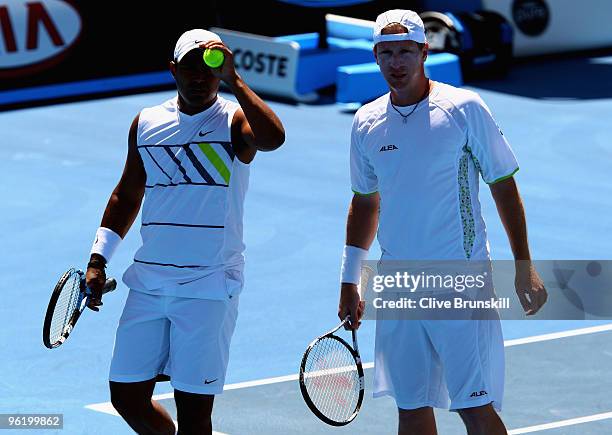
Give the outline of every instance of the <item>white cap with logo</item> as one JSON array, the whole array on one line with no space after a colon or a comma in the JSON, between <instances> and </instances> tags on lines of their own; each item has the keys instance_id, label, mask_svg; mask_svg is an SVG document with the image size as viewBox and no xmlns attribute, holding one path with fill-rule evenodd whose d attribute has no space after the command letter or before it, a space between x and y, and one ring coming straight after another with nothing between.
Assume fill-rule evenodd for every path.
<instances>
[{"instance_id":1,"label":"white cap with logo","mask_svg":"<svg viewBox=\"0 0 612 435\"><path fill-rule=\"evenodd\" d=\"M192 29L182 34L177 41L174 52L174 58L175 62L179 62L185 54L194 49L199 48L200 45L209 41L217 41L221 42L221 38L216 34L207 30L201 29Z\"/></svg>"},{"instance_id":2,"label":"white cap with logo","mask_svg":"<svg viewBox=\"0 0 612 435\"><path fill-rule=\"evenodd\" d=\"M374 29L373 38L374 43L390 41L399 41L410 40L419 43L426 43L426 39L423 21L416 12L409 10L402 10L396 9L384 12L377 17ZM397 23L407 28L407 33L391 34L382 35L382 31L388 24Z\"/></svg>"}]
</instances>

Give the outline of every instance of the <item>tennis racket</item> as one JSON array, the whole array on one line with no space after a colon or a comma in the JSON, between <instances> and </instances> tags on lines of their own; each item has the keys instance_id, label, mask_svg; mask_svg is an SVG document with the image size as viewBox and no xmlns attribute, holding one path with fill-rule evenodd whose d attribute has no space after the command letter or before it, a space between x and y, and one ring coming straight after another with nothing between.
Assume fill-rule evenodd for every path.
<instances>
[{"instance_id":1,"label":"tennis racket","mask_svg":"<svg viewBox=\"0 0 612 435\"><path fill-rule=\"evenodd\" d=\"M72 268L63 274L57 283L52 293L46 313L43 328L43 342L46 347L50 349L58 347L65 342L78 320L86 306L91 295L91 290L87 287L84 273L80 270ZM103 294L112 291L116 288L118 282L113 278L107 279L102 291Z\"/></svg>"},{"instance_id":2,"label":"tennis racket","mask_svg":"<svg viewBox=\"0 0 612 435\"><path fill-rule=\"evenodd\" d=\"M333 334L351 320L348 315L337 327L317 338L310 343L302 358L299 375L300 390L307 405L316 416L324 422L333 426L342 426L348 424L357 416L362 404L364 393L364 374L357 343L356 331L352 329L353 348L345 340Z\"/></svg>"}]
</instances>

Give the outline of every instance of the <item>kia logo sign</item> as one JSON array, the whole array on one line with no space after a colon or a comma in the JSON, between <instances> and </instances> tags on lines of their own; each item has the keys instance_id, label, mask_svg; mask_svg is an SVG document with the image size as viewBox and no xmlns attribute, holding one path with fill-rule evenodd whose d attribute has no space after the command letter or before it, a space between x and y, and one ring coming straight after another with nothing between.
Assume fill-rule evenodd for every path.
<instances>
[{"instance_id":1,"label":"kia logo sign","mask_svg":"<svg viewBox=\"0 0 612 435\"><path fill-rule=\"evenodd\" d=\"M77 40L81 31L81 18L79 14L71 4L61 0L0 0L0 75L12 75L36 71L49 66L60 60L62 56Z\"/></svg>"}]
</instances>

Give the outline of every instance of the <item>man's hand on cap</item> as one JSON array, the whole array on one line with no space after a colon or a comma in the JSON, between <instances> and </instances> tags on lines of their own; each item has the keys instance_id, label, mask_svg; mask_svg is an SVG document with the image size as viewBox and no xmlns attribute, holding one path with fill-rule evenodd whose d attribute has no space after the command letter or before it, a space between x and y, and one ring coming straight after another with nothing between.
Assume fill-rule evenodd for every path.
<instances>
[{"instance_id":1,"label":"man's hand on cap","mask_svg":"<svg viewBox=\"0 0 612 435\"><path fill-rule=\"evenodd\" d=\"M225 82L228 86L232 86L240 77L236 71L232 51L220 41L209 41L199 46L204 50L209 49L216 49L222 51L224 55L224 62L219 68L211 68L213 75Z\"/></svg>"}]
</instances>

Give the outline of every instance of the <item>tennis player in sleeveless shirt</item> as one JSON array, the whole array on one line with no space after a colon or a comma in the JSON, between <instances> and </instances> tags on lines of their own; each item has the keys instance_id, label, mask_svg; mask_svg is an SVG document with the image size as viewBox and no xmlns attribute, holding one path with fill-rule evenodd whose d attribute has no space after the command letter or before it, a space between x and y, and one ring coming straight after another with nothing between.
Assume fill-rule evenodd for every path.
<instances>
[{"instance_id":1,"label":"tennis player in sleeveless shirt","mask_svg":"<svg viewBox=\"0 0 612 435\"><path fill-rule=\"evenodd\" d=\"M250 166L256 152L275 150L285 141L284 129L278 117L244 82L235 69L232 53L216 34L198 28L185 33L178 39L170 66L178 91L176 96L156 106L143 109L135 118L129 131L127 160L123 174L108 203L92 249L87 272L87 282L97 296L90 305L93 310L101 304L100 291L106 264L136 218L142 203L141 246L122 278L130 290L117 331L109 377L112 404L137 433L175 433L174 423L163 407L151 399L156 379L168 375L174 388L180 433L211 433L211 414L214 396L223 390L230 343L237 317L239 295L243 286L243 204L248 185ZM222 50L225 60L219 68L210 68L203 63L203 51L208 48ZM221 80L228 86L239 103L227 100L217 94Z\"/></svg>"}]
</instances>

